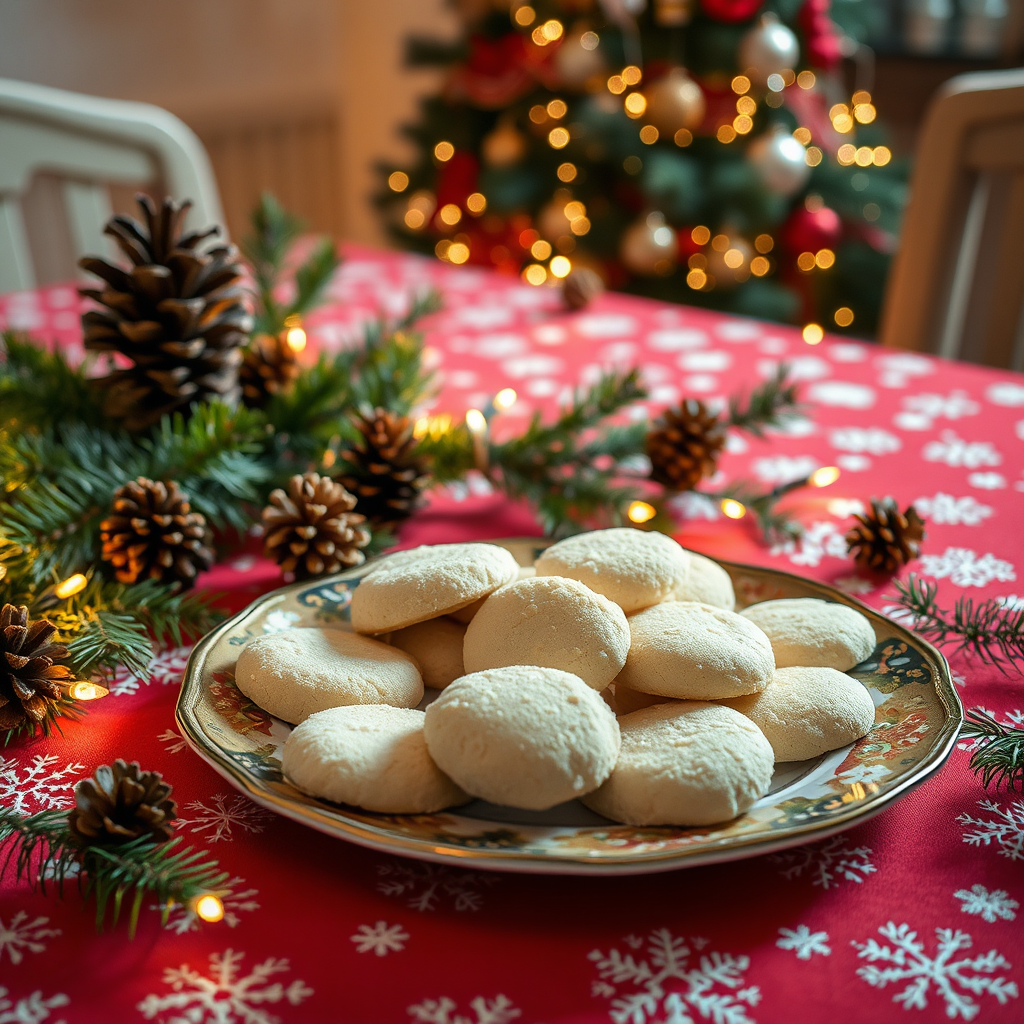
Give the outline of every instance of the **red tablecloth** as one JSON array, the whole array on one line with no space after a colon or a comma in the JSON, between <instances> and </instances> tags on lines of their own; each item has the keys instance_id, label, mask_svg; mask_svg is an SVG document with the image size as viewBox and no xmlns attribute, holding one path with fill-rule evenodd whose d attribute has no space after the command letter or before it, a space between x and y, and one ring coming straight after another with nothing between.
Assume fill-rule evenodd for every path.
<instances>
[{"instance_id":1,"label":"red tablecloth","mask_svg":"<svg viewBox=\"0 0 1024 1024\"><path fill-rule=\"evenodd\" d=\"M216 855L237 880L224 923L200 927L179 911L163 929L155 914L145 917L133 942L122 926L98 937L74 893L63 903L6 882L0 896L0 1022L90 1022L430 1024L644 1024L712 1021L716 1024L1024 1019L1021 903L1024 899L1024 800L1005 791L985 791L968 769L964 742L938 776L870 822L815 846L720 866L621 879L520 876L459 871L371 853L273 816L248 801L189 751L174 725L174 703L186 651L159 654L147 679L121 675L112 694L57 738L14 743L0 752L0 801L29 809L70 806L73 783L118 756L136 759L173 781L186 839ZM745 524L726 521L700 499L684 500L683 543L714 556L767 564L825 579L884 608L891 587L873 588L854 573L841 541L848 515L874 494L914 502L930 523L924 554L914 569L938 583L947 605L961 593L1024 602L1017 562L1024 563L1024 377L833 339L810 348L793 329L610 294L576 315L562 312L555 291L418 258L352 250L332 290L332 304L310 320L312 339L328 348L343 344L370 314L402 312L413 290L440 285L447 307L428 324L429 356L444 380L437 408L457 413L509 385L522 397L502 420L507 428L608 364L640 364L656 407L690 394L713 400L755 383L785 358L803 383L810 417L764 441L734 438L722 463L723 479L746 475L774 484L828 463L844 470L833 487L793 497L808 528L801 542L768 551ZM402 534L402 545L537 533L530 515L471 483L459 493L440 495ZM0 325L24 328L68 346L80 344L78 297L67 287L0 297ZM1024 721L1023 681L952 658L964 704L991 709L1001 720ZM279 582L256 548L231 555L204 579L239 608Z\"/></svg>"}]
</instances>

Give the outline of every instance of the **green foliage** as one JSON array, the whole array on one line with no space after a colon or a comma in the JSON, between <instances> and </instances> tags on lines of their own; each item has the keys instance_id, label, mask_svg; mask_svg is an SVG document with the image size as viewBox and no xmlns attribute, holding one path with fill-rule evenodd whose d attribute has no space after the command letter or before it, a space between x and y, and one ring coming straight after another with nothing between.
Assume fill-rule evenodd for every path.
<instances>
[{"instance_id":1,"label":"green foliage","mask_svg":"<svg viewBox=\"0 0 1024 1024\"><path fill-rule=\"evenodd\" d=\"M803 414L803 408L799 402L797 385L789 380L790 367L783 363L778 365L772 377L754 389L745 400L737 396L731 397L729 401L728 426L745 431L762 438L766 430L779 428Z\"/></svg>"},{"instance_id":2,"label":"green foliage","mask_svg":"<svg viewBox=\"0 0 1024 1024\"><path fill-rule=\"evenodd\" d=\"M981 775L983 786L987 787L994 781L997 788L1004 783L1010 788L1024 786L1024 729L998 723L987 711L977 708L968 712L960 736L977 739L979 742L970 759L970 767L977 774Z\"/></svg>"},{"instance_id":3,"label":"green foliage","mask_svg":"<svg viewBox=\"0 0 1024 1024\"><path fill-rule=\"evenodd\" d=\"M803 531L803 526L787 512L778 508L778 501L795 488L791 487L760 491L750 481L740 480L716 492L701 491L707 496L718 502L730 499L740 502L753 515L761 535L766 543L775 544L799 538Z\"/></svg>"}]
</instances>

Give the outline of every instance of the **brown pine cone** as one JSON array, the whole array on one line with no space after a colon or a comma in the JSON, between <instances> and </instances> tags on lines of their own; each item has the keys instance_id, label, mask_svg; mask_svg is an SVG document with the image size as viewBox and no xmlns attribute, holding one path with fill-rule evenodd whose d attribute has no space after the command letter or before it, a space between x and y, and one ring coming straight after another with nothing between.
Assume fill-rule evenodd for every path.
<instances>
[{"instance_id":1,"label":"brown pine cone","mask_svg":"<svg viewBox=\"0 0 1024 1024\"><path fill-rule=\"evenodd\" d=\"M92 778L79 781L75 787L76 806L68 815L69 830L85 845L128 842L146 835L159 843L170 839L174 831L171 823L176 817L176 802L170 798L173 787L163 782L159 772L142 772L137 762L127 763L119 758L112 766L100 765Z\"/></svg>"},{"instance_id":2,"label":"brown pine cone","mask_svg":"<svg viewBox=\"0 0 1024 1024\"><path fill-rule=\"evenodd\" d=\"M337 480L357 498L357 508L371 523L394 524L407 519L421 503L421 494L430 481L425 460L418 458L410 418L396 415L382 408L363 410L351 419L361 435L348 450L341 453Z\"/></svg>"},{"instance_id":3,"label":"brown pine cone","mask_svg":"<svg viewBox=\"0 0 1024 1024\"><path fill-rule=\"evenodd\" d=\"M295 352L284 337L264 334L255 337L243 353L243 361L239 373L243 401L249 408L262 408L272 396L286 392L299 375L300 369Z\"/></svg>"},{"instance_id":4,"label":"brown pine cone","mask_svg":"<svg viewBox=\"0 0 1024 1024\"><path fill-rule=\"evenodd\" d=\"M925 537L924 522L911 504L902 514L894 498L887 497L882 499L872 499L870 512L854 515L857 522L846 534L848 552L858 565L875 572L893 573L920 554L920 543Z\"/></svg>"},{"instance_id":5,"label":"brown pine cone","mask_svg":"<svg viewBox=\"0 0 1024 1024\"><path fill-rule=\"evenodd\" d=\"M5 604L0 611L0 731L37 725L52 714L56 702L65 695L74 678L70 669L55 662L68 656L67 648L54 640L58 629L46 619L30 621L27 607Z\"/></svg>"},{"instance_id":6,"label":"brown pine cone","mask_svg":"<svg viewBox=\"0 0 1024 1024\"><path fill-rule=\"evenodd\" d=\"M292 572L301 579L337 572L364 563L365 557L361 549L370 542L370 533L359 525L365 521L365 516L351 512L357 499L341 485L315 472L291 477L287 493L279 487L271 493L268 506L261 512L265 530L265 553L280 565L284 572Z\"/></svg>"},{"instance_id":7,"label":"brown pine cone","mask_svg":"<svg viewBox=\"0 0 1024 1024\"><path fill-rule=\"evenodd\" d=\"M651 462L651 478L673 491L693 490L703 478L713 476L716 471L718 459L726 441L726 429L701 401L692 398L684 400L678 410L666 409L661 420L656 423L646 437L646 452Z\"/></svg>"},{"instance_id":8,"label":"brown pine cone","mask_svg":"<svg viewBox=\"0 0 1024 1024\"><path fill-rule=\"evenodd\" d=\"M604 283L600 275L592 269L585 267L580 267L570 271L562 283L562 295L565 305L569 308L575 310L583 309L604 292Z\"/></svg>"},{"instance_id":9,"label":"brown pine cone","mask_svg":"<svg viewBox=\"0 0 1024 1024\"><path fill-rule=\"evenodd\" d=\"M208 533L205 517L191 510L187 497L174 481L167 483L140 477L115 491L111 514L101 523L102 559L111 563L120 582L131 584L147 577L164 582L176 582L183 586L191 586L200 571L209 569L215 557L207 543Z\"/></svg>"},{"instance_id":10,"label":"brown pine cone","mask_svg":"<svg viewBox=\"0 0 1024 1024\"><path fill-rule=\"evenodd\" d=\"M245 292L239 283L244 272L234 245L200 250L200 243L221 230L217 226L201 232L182 233L182 223L192 203L165 198L159 209L147 195L136 196L144 217L144 225L125 215L114 216L105 228L130 263L126 270L97 257L84 257L78 265L102 279L104 288L81 289L81 293L107 308L84 313L82 320L86 350L121 354L131 363L96 381L105 391L107 413L132 430L143 429L173 411L188 412L191 403L216 398L232 403L239 399L238 370L252 322L243 302Z\"/></svg>"}]
</instances>

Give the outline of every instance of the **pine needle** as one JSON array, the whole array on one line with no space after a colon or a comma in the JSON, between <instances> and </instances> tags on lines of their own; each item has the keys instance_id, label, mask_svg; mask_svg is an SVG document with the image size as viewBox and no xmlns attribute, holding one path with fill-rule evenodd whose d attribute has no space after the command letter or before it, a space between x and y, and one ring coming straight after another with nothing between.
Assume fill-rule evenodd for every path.
<instances>
[{"instance_id":1,"label":"pine needle","mask_svg":"<svg viewBox=\"0 0 1024 1024\"><path fill-rule=\"evenodd\" d=\"M979 707L968 712L960 736L979 740L979 744L971 756L970 767L977 774L981 775L983 786L987 787L994 781L996 788L1005 783L1008 788L1024 787L1024 729L1000 724L991 715Z\"/></svg>"},{"instance_id":2,"label":"pine needle","mask_svg":"<svg viewBox=\"0 0 1024 1024\"><path fill-rule=\"evenodd\" d=\"M753 390L745 402L739 397L730 398L727 425L734 428L744 430L758 437L763 437L766 430L779 428L803 414L803 408L799 402L797 385L789 380L790 366L781 362L772 377Z\"/></svg>"}]
</instances>

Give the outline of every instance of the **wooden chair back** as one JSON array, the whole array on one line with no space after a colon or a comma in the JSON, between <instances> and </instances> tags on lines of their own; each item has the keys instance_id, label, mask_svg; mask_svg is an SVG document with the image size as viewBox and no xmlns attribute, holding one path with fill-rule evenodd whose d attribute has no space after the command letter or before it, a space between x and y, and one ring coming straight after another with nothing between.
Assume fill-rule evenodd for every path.
<instances>
[{"instance_id":1,"label":"wooden chair back","mask_svg":"<svg viewBox=\"0 0 1024 1024\"><path fill-rule=\"evenodd\" d=\"M113 212L111 188L140 188L194 201L187 225L196 228L223 223L221 203L210 163L200 141L184 123L160 108L146 104L97 98L12 80L0 79L0 292L31 288L47 279L73 279L77 257L88 254L113 255L111 243L101 232ZM43 262L47 273L39 274Z\"/></svg>"},{"instance_id":2,"label":"wooden chair back","mask_svg":"<svg viewBox=\"0 0 1024 1024\"><path fill-rule=\"evenodd\" d=\"M1024 69L965 74L947 82L928 111L920 138L904 225L887 292L880 334L882 345L916 350L988 365L1024 371Z\"/></svg>"}]
</instances>

